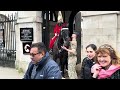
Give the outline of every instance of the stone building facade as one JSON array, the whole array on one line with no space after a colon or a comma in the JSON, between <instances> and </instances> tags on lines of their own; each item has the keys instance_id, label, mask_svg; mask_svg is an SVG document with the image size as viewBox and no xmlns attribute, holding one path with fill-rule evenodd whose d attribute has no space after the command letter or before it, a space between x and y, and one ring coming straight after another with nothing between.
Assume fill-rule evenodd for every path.
<instances>
[{"instance_id":1,"label":"stone building facade","mask_svg":"<svg viewBox=\"0 0 120 90\"><path fill-rule=\"evenodd\" d=\"M81 42L82 48L81 54L82 52L81 58L83 59L85 56L85 48L88 44L93 43L97 45L97 47L98 47L103 44L109 44L113 46L115 50L117 50L118 53L120 53L120 12L118 11L83 11L81 12L82 14L83 20L81 25L82 29L81 33L82 38Z\"/></svg>"},{"instance_id":2,"label":"stone building facade","mask_svg":"<svg viewBox=\"0 0 120 90\"><path fill-rule=\"evenodd\" d=\"M93 43L97 45L98 47L103 44L107 43L112 45L119 53L120 51L120 12L118 11L80 11L81 13L82 19L81 24L82 25L78 27L81 27L81 60L86 56L85 52L85 48L88 44ZM23 54L23 42L27 42L25 41L21 41L20 38L20 28L33 28L33 38L34 38L32 42L38 42L42 41L42 11L18 11L18 13L17 22L15 26L16 30L16 60L15 62L16 68L23 69L24 73L26 71L28 64L30 61L30 59L29 54Z\"/></svg>"}]
</instances>

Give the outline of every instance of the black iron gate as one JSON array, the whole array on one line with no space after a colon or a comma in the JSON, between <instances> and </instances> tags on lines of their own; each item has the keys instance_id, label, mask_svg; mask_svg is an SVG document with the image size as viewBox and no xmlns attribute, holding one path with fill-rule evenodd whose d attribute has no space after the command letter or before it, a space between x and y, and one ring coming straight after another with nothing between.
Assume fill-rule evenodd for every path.
<instances>
[{"instance_id":1,"label":"black iron gate","mask_svg":"<svg viewBox=\"0 0 120 90\"><path fill-rule=\"evenodd\" d=\"M16 41L15 28L16 18L17 12L14 16L13 14L11 15L6 15L8 16L0 14L0 66L9 67L13 68L15 67L16 53Z\"/></svg>"}]
</instances>

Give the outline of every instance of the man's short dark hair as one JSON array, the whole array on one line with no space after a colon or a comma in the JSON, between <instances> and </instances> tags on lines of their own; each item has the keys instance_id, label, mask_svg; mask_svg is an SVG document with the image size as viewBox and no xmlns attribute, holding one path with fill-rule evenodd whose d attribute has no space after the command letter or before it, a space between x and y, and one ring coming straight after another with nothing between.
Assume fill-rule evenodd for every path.
<instances>
[{"instance_id":1,"label":"man's short dark hair","mask_svg":"<svg viewBox=\"0 0 120 90\"><path fill-rule=\"evenodd\" d=\"M38 52L41 53L43 50L46 54L47 50L45 44L43 42L40 42L36 43L32 43L31 48L37 47L38 48Z\"/></svg>"}]
</instances>

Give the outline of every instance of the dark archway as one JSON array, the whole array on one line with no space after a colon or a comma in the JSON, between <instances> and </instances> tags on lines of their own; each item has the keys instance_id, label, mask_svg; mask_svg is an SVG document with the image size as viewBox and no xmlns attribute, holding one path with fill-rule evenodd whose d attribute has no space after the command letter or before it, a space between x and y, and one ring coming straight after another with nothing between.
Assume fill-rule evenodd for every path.
<instances>
[{"instance_id":1,"label":"dark archway","mask_svg":"<svg viewBox=\"0 0 120 90\"><path fill-rule=\"evenodd\" d=\"M79 68L78 64L79 65L80 65L79 63L81 63L81 12L79 11L62 11L63 19L64 22L69 24L68 29L69 27L70 35L69 33L70 38L71 36L74 30L75 31L79 33L79 36L77 38L77 62L78 66L77 64L78 68L77 66L78 70L77 68L76 70L78 74L79 77L80 66ZM57 23L58 11L42 11L43 22L42 25L42 40L45 44L46 45L48 50L50 49L48 48L50 39L52 38L54 34L53 35L53 30L56 23ZM55 20L53 22L53 18L54 16ZM50 15L50 19L49 17Z\"/></svg>"},{"instance_id":2,"label":"dark archway","mask_svg":"<svg viewBox=\"0 0 120 90\"><path fill-rule=\"evenodd\" d=\"M77 41L77 64L76 62L77 66L76 64L76 71L79 79L80 77L81 63L81 29L82 31L81 26L81 12L79 11L72 11L69 18L69 29L71 33L70 34L70 38L71 36L74 31L77 32L78 32L79 36L78 34Z\"/></svg>"},{"instance_id":3,"label":"dark archway","mask_svg":"<svg viewBox=\"0 0 120 90\"><path fill-rule=\"evenodd\" d=\"M71 13L69 17L69 21L68 22L69 24L70 36L72 35L74 27L73 29L74 25L73 24L76 14L80 11L71 11Z\"/></svg>"},{"instance_id":4,"label":"dark archway","mask_svg":"<svg viewBox=\"0 0 120 90\"><path fill-rule=\"evenodd\" d=\"M81 62L80 57L81 59L81 12L79 11L62 11L63 19L63 21L69 24L69 28L68 26L70 32L70 36L69 34L70 38L71 36L74 30L75 31L79 33L79 37L77 39L78 46L77 50L78 56L77 55L78 60L77 60L78 62L76 63L80 63ZM49 50L48 45L49 47L49 42L51 38L52 36L53 38L53 29L56 23L57 23L58 11L42 11L43 22L42 27L42 40L45 44L46 45L48 50ZM53 18L54 16L55 20L53 22Z\"/></svg>"},{"instance_id":5,"label":"dark archway","mask_svg":"<svg viewBox=\"0 0 120 90\"><path fill-rule=\"evenodd\" d=\"M77 64L81 63L81 12L79 11L72 11L69 17L69 22L68 20L69 26L70 34L70 38L71 36L74 31L79 33L79 36L77 38Z\"/></svg>"}]
</instances>

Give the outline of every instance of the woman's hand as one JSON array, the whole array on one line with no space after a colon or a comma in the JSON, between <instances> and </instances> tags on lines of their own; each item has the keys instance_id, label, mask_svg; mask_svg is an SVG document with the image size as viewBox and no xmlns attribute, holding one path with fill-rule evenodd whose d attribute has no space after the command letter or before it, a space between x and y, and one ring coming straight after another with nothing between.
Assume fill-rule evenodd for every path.
<instances>
[{"instance_id":1,"label":"woman's hand","mask_svg":"<svg viewBox=\"0 0 120 90\"><path fill-rule=\"evenodd\" d=\"M57 33L55 33L55 36L59 36L59 34Z\"/></svg>"},{"instance_id":2,"label":"woman's hand","mask_svg":"<svg viewBox=\"0 0 120 90\"><path fill-rule=\"evenodd\" d=\"M102 67L98 64L94 64L96 65L93 65L91 69L91 73L93 73L93 78L96 78L98 75Z\"/></svg>"},{"instance_id":3,"label":"woman's hand","mask_svg":"<svg viewBox=\"0 0 120 90\"><path fill-rule=\"evenodd\" d=\"M62 47L65 51L66 50L68 49L64 46L61 46L61 49Z\"/></svg>"}]
</instances>

